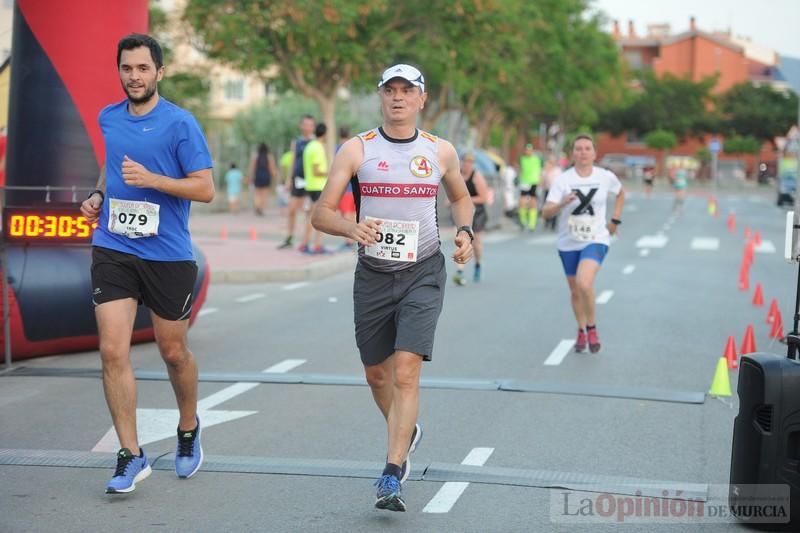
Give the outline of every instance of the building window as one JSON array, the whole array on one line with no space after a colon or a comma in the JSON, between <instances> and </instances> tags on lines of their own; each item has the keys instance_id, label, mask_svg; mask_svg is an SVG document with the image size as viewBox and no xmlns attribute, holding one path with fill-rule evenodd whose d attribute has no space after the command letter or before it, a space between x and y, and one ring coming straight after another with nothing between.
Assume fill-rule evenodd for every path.
<instances>
[{"instance_id":1,"label":"building window","mask_svg":"<svg viewBox=\"0 0 800 533\"><path fill-rule=\"evenodd\" d=\"M229 79L224 82L223 90L224 92L224 98L229 101L240 101L244 100L244 80L240 79L234 80Z\"/></svg>"},{"instance_id":2,"label":"building window","mask_svg":"<svg viewBox=\"0 0 800 533\"><path fill-rule=\"evenodd\" d=\"M633 69L638 69L642 68L642 59L640 51L627 51L624 53L624 57L629 66Z\"/></svg>"}]
</instances>

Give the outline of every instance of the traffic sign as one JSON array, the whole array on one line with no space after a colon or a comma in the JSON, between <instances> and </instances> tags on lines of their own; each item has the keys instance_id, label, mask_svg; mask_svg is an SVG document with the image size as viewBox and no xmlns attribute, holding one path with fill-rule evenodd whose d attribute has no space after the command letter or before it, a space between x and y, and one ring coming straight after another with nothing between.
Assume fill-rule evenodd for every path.
<instances>
[{"instance_id":1,"label":"traffic sign","mask_svg":"<svg viewBox=\"0 0 800 533\"><path fill-rule=\"evenodd\" d=\"M719 153L721 150L722 146L720 140L717 138L712 138L709 143L708 148L711 153Z\"/></svg>"}]
</instances>

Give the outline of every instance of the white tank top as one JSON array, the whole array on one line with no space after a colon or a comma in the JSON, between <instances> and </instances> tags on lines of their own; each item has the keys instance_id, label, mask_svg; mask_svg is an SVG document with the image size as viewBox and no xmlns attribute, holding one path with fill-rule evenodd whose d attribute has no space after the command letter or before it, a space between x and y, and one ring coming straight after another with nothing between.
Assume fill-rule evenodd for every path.
<instances>
[{"instance_id":1,"label":"white tank top","mask_svg":"<svg viewBox=\"0 0 800 533\"><path fill-rule=\"evenodd\" d=\"M380 127L359 134L364 150L364 159L357 171L353 188L360 222L367 217L400 221L418 222L419 228L416 257L415 261L419 262L436 254L440 248L436 203L438 191L442 176L438 158L439 138L419 129L411 139L398 140L389 138ZM366 255L364 247L359 246L359 259L369 267L375 270L390 272L402 270L412 266L415 262L382 259Z\"/></svg>"}]
</instances>

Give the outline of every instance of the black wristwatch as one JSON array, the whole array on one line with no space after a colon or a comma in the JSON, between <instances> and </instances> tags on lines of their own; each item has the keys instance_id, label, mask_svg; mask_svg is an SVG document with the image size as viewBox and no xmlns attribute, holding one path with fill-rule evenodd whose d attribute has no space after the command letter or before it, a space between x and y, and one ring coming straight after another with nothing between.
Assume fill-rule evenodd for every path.
<instances>
[{"instance_id":1,"label":"black wristwatch","mask_svg":"<svg viewBox=\"0 0 800 533\"><path fill-rule=\"evenodd\" d=\"M96 189L90 193L87 197L87 199L91 198L94 194L99 194L101 197L101 203L103 203L105 198L105 195L103 191L99 189Z\"/></svg>"},{"instance_id":2,"label":"black wristwatch","mask_svg":"<svg viewBox=\"0 0 800 533\"><path fill-rule=\"evenodd\" d=\"M469 236L471 240L471 242L474 241L474 234L473 230L471 226L466 225L464 226L459 226L457 230L457 234L463 231L467 233Z\"/></svg>"},{"instance_id":3,"label":"black wristwatch","mask_svg":"<svg viewBox=\"0 0 800 533\"><path fill-rule=\"evenodd\" d=\"M611 217L610 222L616 225L621 225L622 223L622 221L620 219L612 218Z\"/></svg>"}]
</instances>

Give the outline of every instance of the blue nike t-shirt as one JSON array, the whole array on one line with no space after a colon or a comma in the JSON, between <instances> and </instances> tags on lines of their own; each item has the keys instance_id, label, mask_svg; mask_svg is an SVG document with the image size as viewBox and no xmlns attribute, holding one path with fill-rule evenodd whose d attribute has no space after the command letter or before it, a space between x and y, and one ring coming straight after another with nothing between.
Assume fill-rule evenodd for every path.
<instances>
[{"instance_id":1,"label":"blue nike t-shirt","mask_svg":"<svg viewBox=\"0 0 800 533\"><path fill-rule=\"evenodd\" d=\"M148 188L139 188L126 185L122 177L122 164L124 156L143 165L149 172L181 180L189 173L213 167L207 143L199 124L189 112L160 97L156 106L147 115L135 116L128 113L128 99L105 107L99 114L99 124L104 137L106 152L106 188L105 199L93 238L93 245L135 255L143 259L158 261L181 261L194 259L188 225L191 201ZM158 235L134 238L111 232L108 228L110 199L145 201L159 205Z\"/></svg>"}]
</instances>

